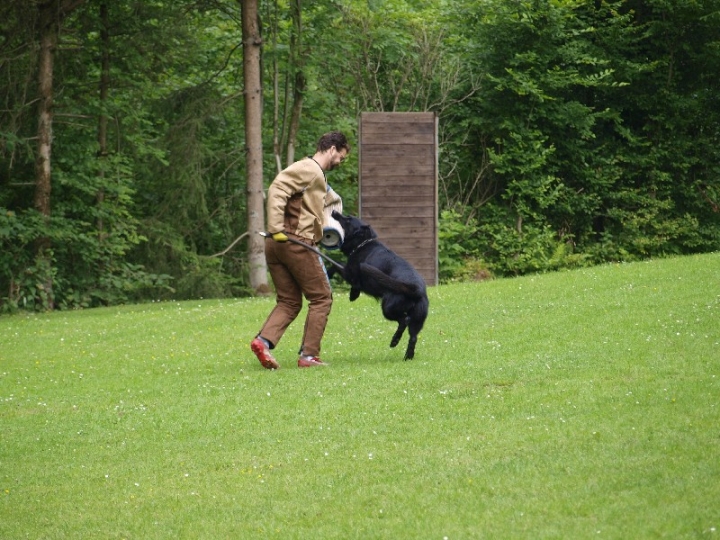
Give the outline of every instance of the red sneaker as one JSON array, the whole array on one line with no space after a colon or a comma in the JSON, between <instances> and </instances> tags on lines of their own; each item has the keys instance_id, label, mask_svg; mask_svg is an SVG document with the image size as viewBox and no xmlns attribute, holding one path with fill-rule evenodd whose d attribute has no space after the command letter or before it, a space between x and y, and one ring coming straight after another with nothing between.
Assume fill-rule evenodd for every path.
<instances>
[{"instance_id":1,"label":"red sneaker","mask_svg":"<svg viewBox=\"0 0 720 540\"><path fill-rule=\"evenodd\" d=\"M328 364L321 361L320 357L310 356L311 357L303 356L298 357L298 367L301 368L320 366L328 366Z\"/></svg>"},{"instance_id":2,"label":"red sneaker","mask_svg":"<svg viewBox=\"0 0 720 540\"><path fill-rule=\"evenodd\" d=\"M272 355L268 347L263 340L259 338L255 338L250 345L252 351L256 356L264 368L275 370L280 368L278 363Z\"/></svg>"}]
</instances>

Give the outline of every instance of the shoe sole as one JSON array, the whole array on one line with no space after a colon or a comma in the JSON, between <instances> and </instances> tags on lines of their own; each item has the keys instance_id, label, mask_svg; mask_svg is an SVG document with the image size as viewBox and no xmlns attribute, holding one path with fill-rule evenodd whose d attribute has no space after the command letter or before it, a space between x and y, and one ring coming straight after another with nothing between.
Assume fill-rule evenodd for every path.
<instances>
[{"instance_id":1,"label":"shoe sole","mask_svg":"<svg viewBox=\"0 0 720 540\"><path fill-rule=\"evenodd\" d=\"M279 369L279 365L275 359L267 352L266 354L266 348L262 345L255 342L251 342L251 349L258 359L261 364L264 368L274 370Z\"/></svg>"},{"instance_id":2,"label":"shoe sole","mask_svg":"<svg viewBox=\"0 0 720 540\"><path fill-rule=\"evenodd\" d=\"M298 366L299 368L320 367L325 367L329 365L327 363L321 362L298 361Z\"/></svg>"}]
</instances>

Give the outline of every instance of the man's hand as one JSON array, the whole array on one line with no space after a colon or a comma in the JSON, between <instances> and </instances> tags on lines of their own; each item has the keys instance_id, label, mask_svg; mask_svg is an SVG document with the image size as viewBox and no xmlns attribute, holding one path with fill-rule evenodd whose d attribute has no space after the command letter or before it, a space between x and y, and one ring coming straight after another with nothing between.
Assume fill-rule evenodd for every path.
<instances>
[{"instance_id":1,"label":"man's hand","mask_svg":"<svg viewBox=\"0 0 720 540\"><path fill-rule=\"evenodd\" d=\"M286 234L282 232L280 232L272 234L272 239L277 242L283 243L288 241L288 238Z\"/></svg>"}]
</instances>

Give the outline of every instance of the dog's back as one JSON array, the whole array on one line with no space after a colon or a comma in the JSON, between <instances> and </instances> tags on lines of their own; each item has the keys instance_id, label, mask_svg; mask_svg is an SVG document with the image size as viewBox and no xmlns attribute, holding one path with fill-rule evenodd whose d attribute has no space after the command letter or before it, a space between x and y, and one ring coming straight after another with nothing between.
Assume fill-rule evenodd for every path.
<instances>
[{"instance_id":1,"label":"dog's back","mask_svg":"<svg viewBox=\"0 0 720 540\"><path fill-rule=\"evenodd\" d=\"M424 283L420 284L415 280L405 280L405 276L397 277L383 271L378 268L367 263L360 263L361 275L368 277L366 290L362 291L376 297L381 297L387 292L402 294L412 298L421 298L425 293ZM375 291L369 292L370 289Z\"/></svg>"}]
</instances>

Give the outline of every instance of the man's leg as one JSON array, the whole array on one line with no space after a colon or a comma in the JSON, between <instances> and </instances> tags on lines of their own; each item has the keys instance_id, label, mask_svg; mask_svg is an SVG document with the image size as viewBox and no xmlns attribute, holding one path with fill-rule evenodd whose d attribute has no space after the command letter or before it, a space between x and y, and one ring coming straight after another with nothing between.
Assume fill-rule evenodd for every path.
<instances>
[{"instance_id":1,"label":"man's leg","mask_svg":"<svg viewBox=\"0 0 720 540\"><path fill-rule=\"evenodd\" d=\"M300 246L295 246L305 251L293 259L293 263L290 269L309 304L307 316L305 323L302 347L302 354L310 356L320 356L321 343L331 309L332 303L332 290L324 267L318 255Z\"/></svg>"},{"instance_id":2,"label":"man's leg","mask_svg":"<svg viewBox=\"0 0 720 540\"><path fill-rule=\"evenodd\" d=\"M305 249L301 247L288 244L279 244L273 241L266 241L265 253L269 271L276 291L276 304L264 324L259 335L270 342L270 348L274 348L279 342L290 323L296 318L302 307L302 292L299 285L286 265L280 259L285 259L283 251L295 247L299 249Z\"/></svg>"}]
</instances>

